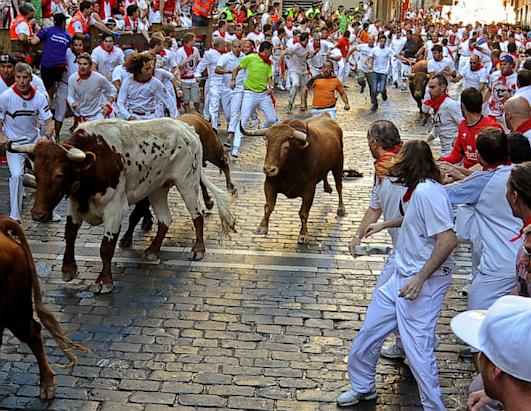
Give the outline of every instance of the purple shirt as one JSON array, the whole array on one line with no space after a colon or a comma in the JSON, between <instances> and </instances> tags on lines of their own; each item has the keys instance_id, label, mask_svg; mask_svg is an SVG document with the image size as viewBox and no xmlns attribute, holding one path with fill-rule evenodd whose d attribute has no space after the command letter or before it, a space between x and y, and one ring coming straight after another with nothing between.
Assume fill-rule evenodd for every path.
<instances>
[{"instance_id":1,"label":"purple shirt","mask_svg":"<svg viewBox=\"0 0 531 411\"><path fill-rule=\"evenodd\" d=\"M43 29L36 34L44 44L43 53L41 59L41 66L48 68L52 68L58 65L67 65L66 52L71 42L71 35L61 27L52 27Z\"/></svg>"}]
</instances>

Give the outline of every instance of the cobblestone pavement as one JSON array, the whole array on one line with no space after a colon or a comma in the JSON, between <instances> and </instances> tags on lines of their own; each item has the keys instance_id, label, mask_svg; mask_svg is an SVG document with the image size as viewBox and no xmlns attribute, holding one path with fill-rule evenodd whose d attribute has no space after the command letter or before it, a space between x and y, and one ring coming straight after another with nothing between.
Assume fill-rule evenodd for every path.
<instances>
[{"instance_id":1,"label":"cobblestone pavement","mask_svg":"<svg viewBox=\"0 0 531 411\"><path fill-rule=\"evenodd\" d=\"M309 221L310 244L297 246L300 201L279 197L267 237L252 234L261 219L264 201L261 171L265 146L262 138L247 137L233 169L239 195L231 200L239 231L229 239L220 238L220 224L214 213L206 219L205 235L208 254L202 262L190 262L187 258L194 236L191 221L177 192L170 192L174 220L164 244L160 262L148 263L141 260L141 253L155 233L136 232L132 250L117 250L113 266L115 289L111 295L95 296L87 290L101 269L98 250L103 228L82 226L76 248L80 277L70 283L61 282L60 269L64 247L63 222L42 225L31 222L28 211L34 197L28 192L23 222L37 262L51 265L53 273L40 278L46 304L56 312L73 340L84 343L94 354L79 354L79 366L68 372L58 366L65 361L48 334L44 333L48 356L58 380L57 399L48 403L37 400L38 368L28 349L6 332L0 358L0 409L106 410L135 410L158 411L174 409L335 410L335 396L347 386L346 355L363 321L373 288L384 261L382 255L351 259L346 246L368 203L372 177L372 160L365 140L367 125L378 118L395 121L406 139L427 135L428 127L421 127L414 103L409 94L391 89L389 101L381 104L379 113L370 114L368 95L360 96L358 87L353 85L348 90L352 111L339 111L338 120L344 131L346 168L359 168L366 176L345 182L344 192L348 215L342 218L336 217L337 196L318 190ZM458 267L436 330L441 340L437 355L441 383L448 410L465 409L467 386L473 374L472 366L458 361L457 352L463 348L450 331L449 322L454 315L465 308L465 301L459 294L470 265L469 251L461 247L457 252ZM417 410L420 406L415 380L407 367L399 362L381 359L377 371L379 399L356 409L371 410ZM2 213L7 211L6 169L2 165L0 189ZM280 118L286 118L286 93L278 97ZM223 178L209 165L208 172L221 188ZM386 233L371 239L373 243L390 243ZM59 207L65 216L65 201Z\"/></svg>"}]
</instances>

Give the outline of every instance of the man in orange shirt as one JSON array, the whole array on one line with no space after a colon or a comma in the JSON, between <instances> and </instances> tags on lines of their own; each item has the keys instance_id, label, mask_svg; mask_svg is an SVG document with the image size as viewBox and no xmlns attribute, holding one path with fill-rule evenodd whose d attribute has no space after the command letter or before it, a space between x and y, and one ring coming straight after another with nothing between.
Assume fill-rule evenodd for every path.
<instances>
[{"instance_id":1,"label":"man in orange shirt","mask_svg":"<svg viewBox=\"0 0 531 411\"><path fill-rule=\"evenodd\" d=\"M326 61L322 67L321 74L311 78L307 84L307 88L304 88L302 98L303 98L304 106L306 106L307 96L308 92L307 89L311 89L313 93L312 112L314 116L324 113L328 113L332 119L336 120L336 90L344 103L344 109L349 110L350 108L347 96L340 80L335 76L334 72L333 63L330 61Z\"/></svg>"}]
</instances>

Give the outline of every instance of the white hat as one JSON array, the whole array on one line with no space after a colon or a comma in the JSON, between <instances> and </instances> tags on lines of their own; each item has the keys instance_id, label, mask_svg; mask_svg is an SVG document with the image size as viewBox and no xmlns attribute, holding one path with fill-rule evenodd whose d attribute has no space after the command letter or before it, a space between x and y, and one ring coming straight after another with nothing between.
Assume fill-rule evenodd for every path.
<instances>
[{"instance_id":1,"label":"white hat","mask_svg":"<svg viewBox=\"0 0 531 411\"><path fill-rule=\"evenodd\" d=\"M451 328L455 335L469 345L484 353L490 361L507 374L524 381L531 382L531 298L515 296L505 296L498 299L488 310L474 310L461 313L451 320Z\"/></svg>"}]
</instances>

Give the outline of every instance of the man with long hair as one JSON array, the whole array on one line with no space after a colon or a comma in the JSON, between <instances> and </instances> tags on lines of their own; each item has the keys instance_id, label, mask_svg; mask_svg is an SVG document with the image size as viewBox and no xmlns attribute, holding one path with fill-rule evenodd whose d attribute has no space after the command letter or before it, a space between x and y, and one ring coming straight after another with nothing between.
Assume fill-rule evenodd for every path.
<instances>
[{"instance_id":1,"label":"man with long hair","mask_svg":"<svg viewBox=\"0 0 531 411\"><path fill-rule=\"evenodd\" d=\"M406 143L400 151L396 162L389 172L396 178L396 183L408 188L400 201L408 205L402 217L377 224L369 224L364 233L365 238L386 228L400 227L400 235L396 250L393 271L388 281L374 292L372 300L367 310L365 322L353 343L349 354L348 369L351 387L337 398L338 406L350 406L365 400L377 398L375 383L376 366L382 345L388 334L398 327L404 350L419 388L423 408L427 410L444 410L445 406L442 400L434 349L436 340L435 329L444 298L451 282L451 274L454 264L451 254L457 243L454 229L452 206L441 183L441 174L436 164L429 146L425 141L413 140Z\"/></svg>"},{"instance_id":2,"label":"man with long hair","mask_svg":"<svg viewBox=\"0 0 531 411\"><path fill-rule=\"evenodd\" d=\"M175 102L160 80L154 77L156 57L150 53L132 53L127 58L125 62L125 69L133 75L125 79L122 83L119 92L117 100L118 113L120 117L127 120L146 119L152 119L157 117L158 109L161 102L168 110L171 118L175 118L179 115Z\"/></svg>"}]
</instances>

